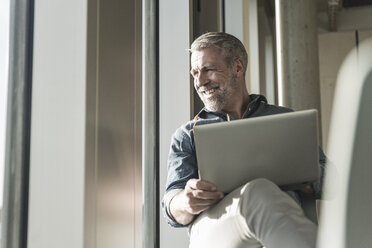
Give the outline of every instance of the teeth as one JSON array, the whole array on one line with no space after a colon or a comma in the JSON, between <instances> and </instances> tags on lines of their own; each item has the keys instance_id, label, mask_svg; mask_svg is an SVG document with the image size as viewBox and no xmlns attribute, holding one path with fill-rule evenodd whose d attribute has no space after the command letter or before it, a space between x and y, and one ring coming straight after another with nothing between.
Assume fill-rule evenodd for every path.
<instances>
[{"instance_id":1,"label":"teeth","mask_svg":"<svg viewBox=\"0 0 372 248\"><path fill-rule=\"evenodd\" d=\"M215 89L211 89L204 91L208 94L211 94L215 92Z\"/></svg>"}]
</instances>

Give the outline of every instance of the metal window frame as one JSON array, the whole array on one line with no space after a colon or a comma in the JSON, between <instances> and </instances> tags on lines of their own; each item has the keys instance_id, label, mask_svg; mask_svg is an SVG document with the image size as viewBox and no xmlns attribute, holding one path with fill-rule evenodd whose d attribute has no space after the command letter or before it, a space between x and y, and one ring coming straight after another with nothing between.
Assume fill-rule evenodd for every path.
<instances>
[{"instance_id":1,"label":"metal window frame","mask_svg":"<svg viewBox=\"0 0 372 248\"><path fill-rule=\"evenodd\" d=\"M8 91L7 116L7 121L5 153L4 190L4 202L2 214L2 234L1 247L9 247L16 248L27 247L28 202L30 147L31 110L32 84L33 39L34 0L10 0L9 68Z\"/></svg>"},{"instance_id":2,"label":"metal window frame","mask_svg":"<svg viewBox=\"0 0 372 248\"><path fill-rule=\"evenodd\" d=\"M143 28L142 44L143 48L142 57L142 75L143 81L142 106L142 140L143 186L143 204L142 247L156 248L160 246L159 219L160 206L159 195L159 68L158 64L159 58L159 0L143 0L142 22Z\"/></svg>"}]
</instances>

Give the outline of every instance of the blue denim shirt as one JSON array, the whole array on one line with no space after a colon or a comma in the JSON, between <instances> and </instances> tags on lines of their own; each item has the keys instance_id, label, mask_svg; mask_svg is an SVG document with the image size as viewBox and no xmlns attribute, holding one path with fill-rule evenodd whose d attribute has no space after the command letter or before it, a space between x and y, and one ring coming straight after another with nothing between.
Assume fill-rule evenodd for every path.
<instances>
[{"instance_id":1,"label":"blue denim shirt","mask_svg":"<svg viewBox=\"0 0 372 248\"><path fill-rule=\"evenodd\" d=\"M168 173L165 193L162 202L162 207L164 215L171 226L178 227L184 227L176 222L170 213L169 207L170 203L174 196L184 189L188 180L194 178L198 178L198 172L193 135L193 127L195 120L195 118L176 130L172 137L170 150L168 158ZM264 96L251 94L250 97L251 101L248 105L246 110L243 115L243 118L249 118L269 115L290 112L294 110L269 104ZM199 113L196 125L202 125L211 123L227 121L227 114L216 112L209 112L204 108ZM315 197L320 198L325 160L325 156L320 149L320 161L321 173L319 182L314 182L313 187L315 190ZM298 196L295 192L286 192L290 195L298 202L300 203Z\"/></svg>"}]
</instances>

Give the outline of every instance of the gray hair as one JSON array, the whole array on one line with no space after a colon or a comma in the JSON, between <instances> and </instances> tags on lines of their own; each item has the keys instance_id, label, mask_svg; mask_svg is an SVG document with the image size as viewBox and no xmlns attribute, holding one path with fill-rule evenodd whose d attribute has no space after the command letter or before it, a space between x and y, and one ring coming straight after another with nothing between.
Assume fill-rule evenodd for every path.
<instances>
[{"instance_id":1,"label":"gray hair","mask_svg":"<svg viewBox=\"0 0 372 248\"><path fill-rule=\"evenodd\" d=\"M203 49L210 48L216 48L220 49L228 65L231 66L235 60L239 58L243 61L244 68L244 72L246 71L248 62L248 56L245 48L241 41L237 38L232 35L222 32L209 32L200 36L193 42L189 51L192 53L196 51L199 51Z\"/></svg>"}]
</instances>

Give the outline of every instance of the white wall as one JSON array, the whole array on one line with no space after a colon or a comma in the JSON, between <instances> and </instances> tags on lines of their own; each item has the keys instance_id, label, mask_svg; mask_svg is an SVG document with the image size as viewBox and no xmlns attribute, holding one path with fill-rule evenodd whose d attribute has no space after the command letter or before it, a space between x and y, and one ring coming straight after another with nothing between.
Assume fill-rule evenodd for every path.
<instances>
[{"instance_id":1,"label":"white wall","mask_svg":"<svg viewBox=\"0 0 372 248\"><path fill-rule=\"evenodd\" d=\"M248 15L249 21L248 25L249 41L249 46L247 50L248 54L248 60L249 74L246 75L246 77L249 77L250 87L248 90L251 93L258 94L261 92L260 87L260 74L259 67L260 63L259 50L259 32L258 27L259 29L258 18L258 4L257 0L248 0L248 8L249 12Z\"/></svg>"},{"instance_id":2,"label":"white wall","mask_svg":"<svg viewBox=\"0 0 372 248\"><path fill-rule=\"evenodd\" d=\"M322 124L323 143L322 146L326 151L328 139L330 120L337 76L340 67L346 56L356 45L356 37L354 31L350 31L348 32L335 32L319 34L318 38L319 46L319 64L321 100ZM359 31L359 43L366 38L372 36L372 31Z\"/></svg>"},{"instance_id":3,"label":"white wall","mask_svg":"<svg viewBox=\"0 0 372 248\"><path fill-rule=\"evenodd\" d=\"M86 45L87 9L87 1L59 0L55 1L35 1L34 42L31 142L29 205L28 248L34 248L79 248L83 247L84 202L85 130Z\"/></svg>"},{"instance_id":4,"label":"white wall","mask_svg":"<svg viewBox=\"0 0 372 248\"><path fill-rule=\"evenodd\" d=\"M190 89L189 66L189 55L187 50L189 46L189 1L177 0L160 0L160 70L160 161L160 200L165 189L167 170L167 158L170 146L170 140L171 136L176 129L184 123L188 121L190 117ZM160 222L160 248L184 248L188 247L188 240L187 229L184 228L178 229L170 227L166 222L161 213Z\"/></svg>"},{"instance_id":5,"label":"white wall","mask_svg":"<svg viewBox=\"0 0 372 248\"><path fill-rule=\"evenodd\" d=\"M243 42L244 40L243 19L243 0L235 0L233 1L225 1L225 32L226 32L233 35Z\"/></svg>"}]
</instances>

